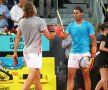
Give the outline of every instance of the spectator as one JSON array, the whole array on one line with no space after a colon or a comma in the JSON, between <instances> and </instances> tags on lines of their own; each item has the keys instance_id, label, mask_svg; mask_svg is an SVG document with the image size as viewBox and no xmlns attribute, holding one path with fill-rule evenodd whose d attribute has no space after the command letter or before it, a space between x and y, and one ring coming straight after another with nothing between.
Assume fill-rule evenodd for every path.
<instances>
[{"instance_id":1,"label":"spectator","mask_svg":"<svg viewBox=\"0 0 108 90\"><path fill-rule=\"evenodd\" d=\"M40 10L39 14L41 18L44 18L44 12L45 8L44 10L44 4L45 0L39 0L39 12ZM47 6L46 4L47 14L48 18L51 18L51 0L46 0L46 2Z\"/></svg>"},{"instance_id":2,"label":"spectator","mask_svg":"<svg viewBox=\"0 0 108 90\"><path fill-rule=\"evenodd\" d=\"M27 0L19 0L19 3L13 6L10 12L11 16L11 18L14 22L14 27L15 29L18 25L19 21L23 16L24 12L23 11L23 6L26 4Z\"/></svg>"},{"instance_id":3,"label":"spectator","mask_svg":"<svg viewBox=\"0 0 108 90\"><path fill-rule=\"evenodd\" d=\"M18 0L17 1L15 0L6 0L5 3L9 10L11 10L12 7L18 3ZM9 23L8 30L11 30L13 28L14 22L10 19L12 18L8 19L8 25Z\"/></svg>"},{"instance_id":4,"label":"spectator","mask_svg":"<svg viewBox=\"0 0 108 90\"><path fill-rule=\"evenodd\" d=\"M0 1L0 34L3 30L4 32L8 25L7 19L11 18L10 17L10 14L8 9L6 5L3 5L3 1L1 0Z\"/></svg>"}]
</instances>

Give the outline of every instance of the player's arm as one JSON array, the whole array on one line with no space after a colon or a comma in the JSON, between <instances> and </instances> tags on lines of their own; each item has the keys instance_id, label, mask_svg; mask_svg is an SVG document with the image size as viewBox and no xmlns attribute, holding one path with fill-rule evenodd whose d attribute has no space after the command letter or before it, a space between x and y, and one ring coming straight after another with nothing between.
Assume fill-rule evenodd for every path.
<instances>
[{"instance_id":1,"label":"player's arm","mask_svg":"<svg viewBox=\"0 0 108 90\"><path fill-rule=\"evenodd\" d=\"M20 39L21 35L22 35L21 31L17 31L17 33L14 44L14 53L13 58L17 58L17 50Z\"/></svg>"},{"instance_id":2,"label":"player's arm","mask_svg":"<svg viewBox=\"0 0 108 90\"><path fill-rule=\"evenodd\" d=\"M99 50L103 51L108 52L108 49L106 48L105 47L106 42L105 41L101 41L101 43L99 49Z\"/></svg>"},{"instance_id":3,"label":"player's arm","mask_svg":"<svg viewBox=\"0 0 108 90\"><path fill-rule=\"evenodd\" d=\"M94 58L95 58L97 50L97 44L96 40L95 31L93 25L90 23L88 23L88 26L89 30L88 28L89 32L88 30L90 36L91 42L91 57Z\"/></svg>"},{"instance_id":4,"label":"player's arm","mask_svg":"<svg viewBox=\"0 0 108 90\"><path fill-rule=\"evenodd\" d=\"M91 71L91 68L93 68L94 60L94 59L96 55L97 47L96 38L95 34L91 34L90 36L91 40L91 56L89 66L88 66Z\"/></svg>"},{"instance_id":5,"label":"player's arm","mask_svg":"<svg viewBox=\"0 0 108 90\"><path fill-rule=\"evenodd\" d=\"M91 34L93 35L90 35L91 41L91 56L93 59L96 55L97 47L96 38L95 34Z\"/></svg>"},{"instance_id":6,"label":"player's arm","mask_svg":"<svg viewBox=\"0 0 108 90\"><path fill-rule=\"evenodd\" d=\"M56 34L57 33L50 33L47 29L42 32L46 37L49 41L50 40L54 38Z\"/></svg>"},{"instance_id":7,"label":"player's arm","mask_svg":"<svg viewBox=\"0 0 108 90\"><path fill-rule=\"evenodd\" d=\"M66 32L61 32L59 35L59 36L61 39L65 39L70 35Z\"/></svg>"},{"instance_id":8,"label":"player's arm","mask_svg":"<svg viewBox=\"0 0 108 90\"><path fill-rule=\"evenodd\" d=\"M59 25L54 26L53 24L52 28L57 35L60 35L58 36L62 39L66 39L69 35L68 33L64 31L64 27Z\"/></svg>"}]
</instances>

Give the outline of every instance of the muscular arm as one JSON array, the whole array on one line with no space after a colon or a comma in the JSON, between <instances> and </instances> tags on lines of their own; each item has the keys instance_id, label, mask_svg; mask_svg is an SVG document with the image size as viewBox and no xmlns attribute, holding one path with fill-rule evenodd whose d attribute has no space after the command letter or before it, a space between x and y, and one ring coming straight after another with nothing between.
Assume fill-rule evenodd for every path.
<instances>
[{"instance_id":1,"label":"muscular arm","mask_svg":"<svg viewBox=\"0 0 108 90\"><path fill-rule=\"evenodd\" d=\"M66 32L63 32L64 28L64 27L59 25L60 24L58 24L54 26L53 24L52 28L56 34L58 34L61 39L65 39L70 35Z\"/></svg>"},{"instance_id":2,"label":"muscular arm","mask_svg":"<svg viewBox=\"0 0 108 90\"><path fill-rule=\"evenodd\" d=\"M96 54L97 43L96 42L96 38L95 34L91 35L90 34L91 42L91 46L92 44L91 51L91 57L93 57L94 58Z\"/></svg>"},{"instance_id":3,"label":"muscular arm","mask_svg":"<svg viewBox=\"0 0 108 90\"><path fill-rule=\"evenodd\" d=\"M46 37L49 41L50 40L54 38L56 34L54 33L51 34L47 29L42 32Z\"/></svg>"},{"instance_id":4,"label":"muscular arm","mask_svg":"<svg viewBox=\"0 0 108 90\"><path fill-rule=\"evenodd\" d=\"M14 54L17 54L17 50L20 39L21 35L22 35L21 31L17 31L17 33L14 44Z\"/></svg>"},{"instance_id":5,"label":"muscular arm","mask_svg":"<svg viewBox=\"0 0 108 90\"><path fill-rule=\"evenodd\" d=\"M70 35L66 32L60 32L62 33L58 36L62 39L65 39Z\"/></svg>"}]
</instances>

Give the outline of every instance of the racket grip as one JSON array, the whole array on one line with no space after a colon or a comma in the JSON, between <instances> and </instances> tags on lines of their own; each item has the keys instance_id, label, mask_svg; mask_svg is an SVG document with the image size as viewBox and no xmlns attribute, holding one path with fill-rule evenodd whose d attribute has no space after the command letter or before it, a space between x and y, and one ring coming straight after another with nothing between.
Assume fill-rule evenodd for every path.
<instances>
[{"instance_id":1,"label":"racket grip","mask_svg":"<svg viewBox=\"0 0 108 90\"><path fill-rule=\"evenodd\" d=\"M90 64L93 64L94 62L94 58L91 58L90 60Z\"/></svg>"},{"instance_id":2,"label":"racket grip","mask_svg":"<svg viewBox=\"0 0 108 90\"><path fill-rule=\"evenodd\" d=\"M94 62L94 58L90 58L89 67L83 71L87 71L89 69L90 71L93 67Z\"/></svg>"},{"instance_id":3,"label":"racket grip","mask_svg":"<svg viewBox=\"0 0 108 90\"><path fill-rule=\"evenodd\" d=\"M18 63L17 58L15 58L13 59L14 63L14 65L15 67Z\"/></svg>"}]
</instances>

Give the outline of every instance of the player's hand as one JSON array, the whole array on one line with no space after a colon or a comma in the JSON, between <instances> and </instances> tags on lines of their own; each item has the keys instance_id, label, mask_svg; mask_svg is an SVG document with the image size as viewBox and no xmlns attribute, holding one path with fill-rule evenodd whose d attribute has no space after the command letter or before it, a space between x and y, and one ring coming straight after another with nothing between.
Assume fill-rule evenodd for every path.
<instances>
[{"instance_id":1,"label":"player's hand","mask_svg":"<svg viewBox=\"0 0 108 90\"><path fill-rule=\"evenodd\" d=\"M52 28L56 34L61 35L59 34L63 31L64 27L59 25L58 23L57 25L53 25Z\"/></svg>"},{"instance_id":2,"label":"player's hand","mask_svg":"<svg viewBox=\"0 0 108 90\"><path fill-rule=\"evenodd\" d=\"M16 52L15 54L14 52L13 59L14 65L15 67L18 63L17 58L18 57Z\"/></svg>"},{"instance_id":3,"label":"player's hand","mask_svg":"<svg viewBox=\"0 0 108 90\"><path fill-rule=\"evenodd\" d=\"M96 57L96 52L91 52L91 57L94 58Z\"/></svg>"},{"instance_id":4,"label":"player's hand","mask_svg":"<svg viewBox=\"0 0 108 90\"><path fill-rule=\"evenodd\" d=\"M18 57L17 53L14 53L13 55L13 59Z\"/></svg>"},{"instance_id":5,"label":"player's hand","mask_svg":"<svg viewBox=\"0 0 108 90\"><path fill-rule=\"evenodd\" d=\"M94 62L94 58L90 58L90 62L88 68L91 70L93 68Z\"/></svg>"}]
</instances>

